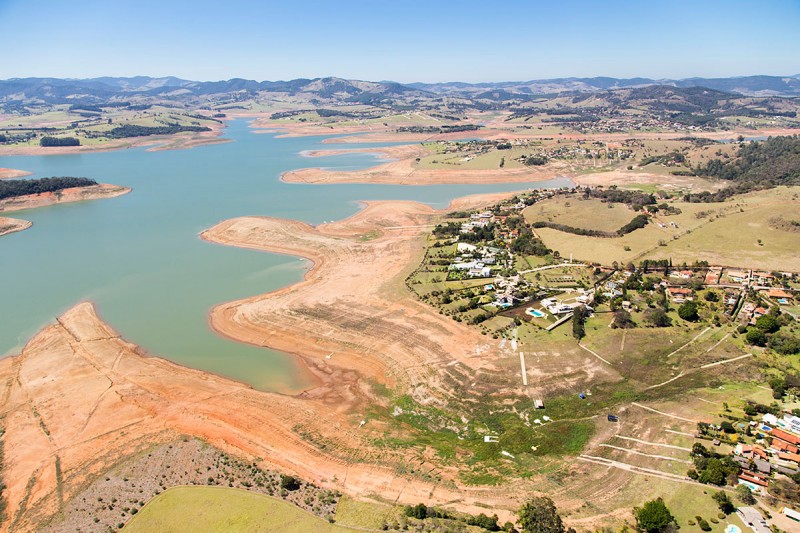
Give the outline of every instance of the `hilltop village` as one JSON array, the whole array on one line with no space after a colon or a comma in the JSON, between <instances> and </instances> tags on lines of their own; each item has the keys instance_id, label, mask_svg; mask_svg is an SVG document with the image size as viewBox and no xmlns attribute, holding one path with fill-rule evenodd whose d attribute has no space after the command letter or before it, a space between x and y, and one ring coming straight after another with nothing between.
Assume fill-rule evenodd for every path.
<instances>
[{"instance_id":1,"label":"hilltop village","mask_svg":"<svg viewBox=\"0 0 800 533\"><path fill-rule=\"evenodd\" d=\"M703 260L678 264L669 259L649 259L606 266L588 257L562 257L558 251L550 249L536 234L536 228L552 226L568 232L576 228L538 221L529 222L532 205L544 200L596 196L606 194L598 189L533 190L481 212L454 212L433 230L432 241L421 266L408 280L409 288L456 320L481 325L482 330L495 336L524 322L548 330L567 322L579 307L592 314L595 307L613 313L612 328L629 328L638 323L659 327L669 326L672 319L667 312L671 305L678 306L679 318L687 317L692 321L703 319L718 325L723 321L748 326L770 313L796 314L796 292L800 286L797 272L773 272L738 266L714 266ZM633 220L618 231L618 237L648 224L679 229L678 224L658 216L659 206L641 205ZM620 198L641 200L644 195L619 191ZM595 230L580 230L587 234L609 239L615 237ZM661 212L676 209L664 203Z\"/></svg>"},{"instance_id":2,"label":"hilltop village","mask_svg":"<svg viewBox=\"0 0 800 533\"><path fill-rule=\"evenodd\" d=\"M676 194L649 194L634 190L581 187L568 189L532 190L483 210L452 212L432 230L421 266L407 278L407 286L423 300L457 322L465 322L516 350L519 338L540 344L553 343L559 331L578 340L579 346L610 366L617 364L588 346L609 346L605 339L613 331L623 330L621 351L625 344L625 332L685 330L690 337L665 356L674 359L672 377L647 388L651 391L702 370L762 356L761 370L743 379L763 379L772 394L771 403L732 398L724 403L724 410L685 429L689 447L669 446L689 452L683 462L692 467L667 475L704 484L734 487L744 503L755 504L754 494L795 521L799 516L786 502L800 502L797 484L800 479L800 375L791 363L800 352L800 277L796 271L755 268L747 263L712 264L700 254L695 260L678 262L660 255L665 246L663 241L637 255L626 245L627 260L600 261L590 255L566 255L553 248L564 242L552 236L568 234L601 241L618 240L647 228L660 234L670 233L674 242L685 236L675 216L692 207L687 196ZM570 208L570 203L584 206L586 219L599 206L632 219L617 230L588 228L585 220L548 217L550 204ZM682 368L676 359L682 350L697 351L696 344L707 343L709 354L725 346L724 341L731 342L742 350L692 369ZM738 516L756 531L769 531L758 509L741 506ZM720 492L721 518L734 510L731 498ZM547 398L536 392L531 406L548 414ZM524 387L528 386L525 353L520 352ZM553 419L540 413L535 423L547 425ZM609 410L608 422L619 423L620 414ZM580 456L606 465L607 458ZM709 217L708 213L697 211L696 221ZM587 400L592 392L578 392L580 400Z\"/></svg>"}]
</instances>

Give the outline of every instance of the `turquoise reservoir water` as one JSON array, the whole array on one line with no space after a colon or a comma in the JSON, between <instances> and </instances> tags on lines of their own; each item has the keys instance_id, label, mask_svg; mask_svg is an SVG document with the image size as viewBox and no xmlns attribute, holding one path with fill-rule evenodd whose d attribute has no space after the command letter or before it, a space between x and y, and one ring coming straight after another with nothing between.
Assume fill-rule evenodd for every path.
<instances>
[{"instance_id":1,"label":"turquoise reservoir water","mask_svg":"<svg viewBox=\"0 0 800 533\"><path fill-rule=\"evenodd\" d=\"M0 354L15 354L40 328L80 301L91 300L97 305L100 315L127 339L160 356L191 367L225 375L265 390L296 390L306 385L294 359L281 353L235 342L219 337L207 327L207 313L216 304L277 289L301 280L309 264L296 258L215 245L199 239L198 233L222 220L242 215L266 215L302 220L314 224L343 218L357 212L359 200L388 199L418 200L440 208L447 205L451 199L468 194L526 188L526 184L407 186L367 185L313 185L281 183L278 176L286 170L314 166L348 169L364 168L377 162L372 155L352 154L310 159L299 156L300 151L321 148L322 137L284 138L252 133L244 119L231 122L224 135L236 142L172 151L148 152L144 149L64 155L0 157L0 166L31 171L35 176L80 176L134 188L130 194L116 198L56 206L7 214L34 222L32 229L0 237ZM537 187L560 187L572 183L565 179L530 184Z\"/></svg>"}]
</instances>

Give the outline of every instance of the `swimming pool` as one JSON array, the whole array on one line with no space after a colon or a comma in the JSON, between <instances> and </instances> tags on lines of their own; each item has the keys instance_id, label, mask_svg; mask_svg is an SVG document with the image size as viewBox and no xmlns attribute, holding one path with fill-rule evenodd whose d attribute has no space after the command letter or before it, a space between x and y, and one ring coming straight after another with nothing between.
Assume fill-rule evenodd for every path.
<instances>
[{"instance_id":1,"label":"swimming pool","mask_svg":"<svg viewBox=\"0 0 800 533\"><path fill-rule=\"evenodd\" d=\"M542 318L546 315L542 311L535 309L531 308L527 308L526 310L526 314L528 314L534 317L538 318Z\"/></svg>"}]
</instances>

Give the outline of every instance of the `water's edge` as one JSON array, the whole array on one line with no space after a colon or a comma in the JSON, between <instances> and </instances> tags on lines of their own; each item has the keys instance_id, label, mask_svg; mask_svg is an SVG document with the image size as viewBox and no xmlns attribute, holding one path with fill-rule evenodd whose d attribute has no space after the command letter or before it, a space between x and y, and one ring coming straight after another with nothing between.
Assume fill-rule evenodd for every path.
<instances>
[{"instance_id":1,"label":"water's edge","mask_svg":"<svg viewBox=\"0 0 800 533\"><path fill-rule=\"evenodd\" d=\"M209 310L219 303L270 292L301 281L309 265L298 258L222 246L200 240L199 233L220 221L238 216L263 215L300 220L313 224L346 218L361 209L363 200L414 199L442 209L454 198L471 194L570 185L568 179L523 184L401 186L358 184L307 185L283 183L279 178L283 172L309 166L302 151L317 149L326 137L277 138L273 135L251 133L247 119L230 121L223 136L237 142L198 146L187 150L149 151L145 148L63 155L0 157L0 166L31 171L33 176L81 176L133 188L130 194L117 198L61 205L7 214L33 222L31 229L0 238L0 263L11 275L0 277L0 354L15 354L40 329L79 301L94 301L100 314L126 339L141 346L146 351L184 365L239 380L262 390L296 391L309 384L295 357L232 341L211 331L206 320ZM314 166L345 170L362 169L383 161L374 154L344 154L317 158Z\"/></svg>"}]
</instances>

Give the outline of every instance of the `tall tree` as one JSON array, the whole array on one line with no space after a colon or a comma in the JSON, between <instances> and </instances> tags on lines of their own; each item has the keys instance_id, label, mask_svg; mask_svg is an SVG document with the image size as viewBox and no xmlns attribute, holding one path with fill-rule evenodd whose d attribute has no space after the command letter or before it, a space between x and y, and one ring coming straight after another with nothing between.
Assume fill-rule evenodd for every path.
<instances>
[{"instance_id":1,"label":"tall tree","mask_svg":"<svg viewBox=\"0 0 800 533\"><path fill-rule=\"evenodd\" d=\"M637 531L644 533L662 533L667 531L675 521L674 517L666 506L661 498L646 502L641 508L634 508L634 513L636 520L636 525Z\"/></svg>"},{"instance_id":2,"label":"tall tree","mask_svg":"<svg viewBox=\"0 0 800 533\"><path fill-rule=\"evenodd\" d=\"M583 306L579 306L574 309L573 314L572 320L573 330L573 335L576 339L580 341L585 335L585 326L584 326L586 318L588 315L587 309Z\"/></svg>"},{"instance_id":3,"label":"tall tree","mask_svg":"<svg viewBox=\"0 0 800 533\"><path fill-rule=\"evenodd\" d=\"M519 512L519 524L523 533L565 533L565 529L561 519L553 502L549 497L533 497L526 501Z\"/></svg>"}]
</instances>

